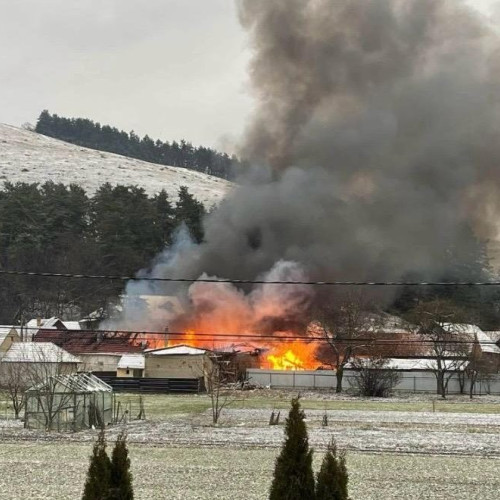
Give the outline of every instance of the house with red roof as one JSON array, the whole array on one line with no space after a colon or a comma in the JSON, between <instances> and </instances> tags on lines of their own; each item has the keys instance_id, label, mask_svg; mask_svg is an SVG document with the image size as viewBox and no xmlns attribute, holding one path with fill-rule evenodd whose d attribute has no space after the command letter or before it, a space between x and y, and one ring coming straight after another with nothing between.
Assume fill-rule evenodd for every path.
<instances>
[{"instance_id":1,"label":"house with red roof","mask_svg":"<svg viewBox=\"0 0 500 500\"><path fill-rule=\"evenodd\" d=\"M132 332L73 330L45 329L41 328L33 338L33 342L51 342L80 359L80 370L112 376L116 375L118 364L123 354L139 354L143 352L144 348L136 334Z\"/></svg>"}]
</instances>

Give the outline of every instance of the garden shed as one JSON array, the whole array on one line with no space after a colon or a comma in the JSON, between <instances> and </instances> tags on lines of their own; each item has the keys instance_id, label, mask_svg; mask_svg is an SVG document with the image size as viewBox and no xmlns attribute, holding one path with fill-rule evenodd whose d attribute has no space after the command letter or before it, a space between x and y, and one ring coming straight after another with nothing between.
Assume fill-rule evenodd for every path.
<instances>
[{"instance_id":1,"label":"garden shed","mask_svg":"<svg viewBox=\"0 0 500 500\"><path fill-rule=\"evenodd\" d=\"M147 378L159 378L180 379L203 382L204 387L208 387L210 374L213 370L213 360L210 351L182 344L170 347L145 351L145 367L144 376Z\"/></svg>"},{"instance_id":2,"label":"garden shed","mask_svg":"<svg viewBox=\"0 0 500 500\"><path fill-rule=\"evenodd\" d=\"M25 427L32 429L40 429L62 431L76 431L94 426L100 427L111 423L113 418L113 392L111 387L100 379L90 373L77 373L73 374L53 376L26 391Z\"/></svg>"}]
</instances>

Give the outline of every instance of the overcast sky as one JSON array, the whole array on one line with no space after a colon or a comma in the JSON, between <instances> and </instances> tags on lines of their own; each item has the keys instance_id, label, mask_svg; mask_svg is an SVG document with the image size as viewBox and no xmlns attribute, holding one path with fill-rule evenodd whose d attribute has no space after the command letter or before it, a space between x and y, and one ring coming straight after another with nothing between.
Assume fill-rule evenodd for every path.
<instances>
[{"instance_id":1,"label":"overcast sky","mask_svg":"<svg viewBox=\"0 0 500 500\"><path fill-rule=\"evenodd\" d=\"M86 117L143 135L170 140L184 138L194 143L228 149L241 132L253 104L246 85L249 55L245 35L238 22L233 0L0 0L0 122L17 125L27 122L34 123L41 110L46 109L64 116ZM497 0L469 0L476 5L486 8Z\"/></svg>"}]
</instances>

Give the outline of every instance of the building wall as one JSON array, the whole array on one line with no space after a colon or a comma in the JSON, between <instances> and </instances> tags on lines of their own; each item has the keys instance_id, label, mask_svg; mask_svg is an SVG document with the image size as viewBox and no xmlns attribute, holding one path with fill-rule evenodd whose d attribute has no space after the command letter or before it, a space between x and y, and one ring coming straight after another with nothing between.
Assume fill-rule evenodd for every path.
<instances>
[{"instance_id":1,"label":"building wall","mask_svg":"<svg viewBox=\"0 0 500 500\"><path fill-rule=\"evenodd\" d=\"M79 367L80 371L101 372L116 372L118 363L121 357L120 353L116 355L110 354L79 354L77 355L81 360Z\"/></svg>"},{"instance_id":2,"label":"building wall","mask_svg":"<svg viewBox=\"0 0 500 500\"><path fill-rule=\"evenodd\" d=\"M122 368L117 368L117 374L116 372L117 377L134 378L142 378L143 376L143 371L145 370L140 369L136 369L128 368L130 369Z\"/></svg>"},{"instance_id":3,"label":"building wall","mask_svg":"<svg viewBox=\"0 0 500 500\"><path fill-rule=\"evenodd\" d=\"M7 383L9 379L14 380L19 380L17 377L21 376L24 384L32 385L37 384L51 376L72 374L78 372L78 367L77 363L45 363L19 362L8 362L2 361L0 364L0 385Z\"/></svg>"},{"instance_id":4,"label":"building wall","mask_svg":"<svg viewBox=\"0 0 500 500\"><path fill-rule=\"evenodd\" d=\"M206 371L205 365L208 361L207 355L167 355L163 356L150 354L145 356L145 377L152 378L199 378L203 377Z\"/></svg>"},{"instance_id":5,"label":"building wall","mask_svg":"<svg viewBox=\"0 0 500 500\"><path fill-rule=\"evenodd\" d=\"M336 385L335 371L324 370L310 371L286 371L250 369L246 371L248 381L259 386L275 388L322 389L334 389ZM432 371L400 371L401 378L394 390L402 392L427 393L435 393L437 388L436 377ZM492 375L477 381L473 394L500 394L500 375ZM460 394L460 388L458 375L454 374L448 383L448 394ZM352 371L345 370L342 384L347 391L350 387L356 374ZM466 379L465 388L465 393L469 392L469 384Z\"/></svg>"}]
</instances>

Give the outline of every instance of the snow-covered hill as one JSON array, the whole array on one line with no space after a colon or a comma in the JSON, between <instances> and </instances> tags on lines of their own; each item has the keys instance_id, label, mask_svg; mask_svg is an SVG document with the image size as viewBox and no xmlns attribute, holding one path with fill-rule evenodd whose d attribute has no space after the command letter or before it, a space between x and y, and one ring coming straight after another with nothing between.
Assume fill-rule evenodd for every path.
<instances>
[{"instance_id":1,"label":"snow-covered hill","mask_svg":"<svg viewBox=\"0 0 500 500\"><path fill-rule=\"evenodd\" d=\"M191 193L208 207L218 203L232 187L232 183L216 177L177 167L158 165L110 153L98 151L74 145L9 125L0 124L0 183L7 181L35 182L42 183L49 180L66 184L75 183L83 187L89 194L93 194L100 185L107 182L112 184L135 185L142 187L151 195L165 188L171 199L176 199L179 186L187 186Z\"/></svg>"}]
</instances>

